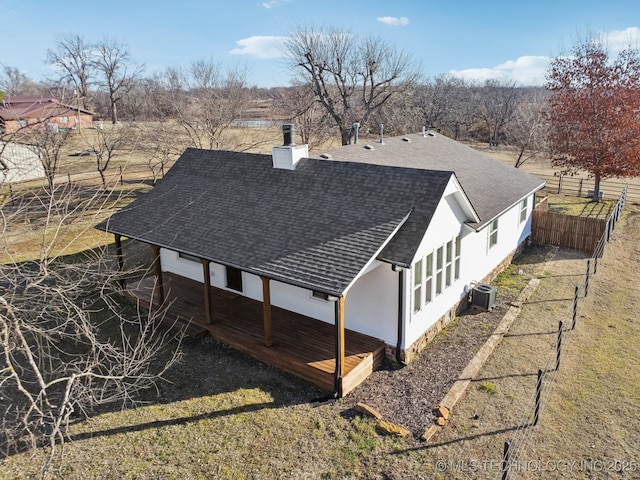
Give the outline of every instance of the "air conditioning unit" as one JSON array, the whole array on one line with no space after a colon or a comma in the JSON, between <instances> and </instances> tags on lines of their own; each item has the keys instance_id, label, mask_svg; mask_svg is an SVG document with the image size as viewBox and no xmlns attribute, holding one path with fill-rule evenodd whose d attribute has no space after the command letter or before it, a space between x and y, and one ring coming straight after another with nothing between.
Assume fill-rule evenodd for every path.
<instances>
[{"instance_id":1,"label":"air conditioning unit","mask_svg":"<svg viewBox=\"0 0 640 480\"><path fill-rule=\"evenodd\" d=\"M492 309L495 304L495 300L497 291L497 287L485 284L477 284L472 290L472 306L488 311Z\"/></svg>"}]
</instances>

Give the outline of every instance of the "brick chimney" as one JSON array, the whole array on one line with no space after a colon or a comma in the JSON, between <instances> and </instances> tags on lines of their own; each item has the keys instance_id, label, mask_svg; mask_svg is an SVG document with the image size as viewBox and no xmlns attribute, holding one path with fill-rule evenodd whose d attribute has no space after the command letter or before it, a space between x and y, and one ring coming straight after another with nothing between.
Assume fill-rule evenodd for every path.
<instances>
[{"instance_id":1,"label":"brick chimney","mask_svg":"<svg viewBox=\"0 0 640 480\"><path fill-rule=\"evenodd\" d=\"M283 169L294 170L299 160L308 157L308 145L295 145L295 130L293 124L283 124L283 133L284 141L282 146L273 147L272 151L273 167Z\"/></svg>"}]
</instances>

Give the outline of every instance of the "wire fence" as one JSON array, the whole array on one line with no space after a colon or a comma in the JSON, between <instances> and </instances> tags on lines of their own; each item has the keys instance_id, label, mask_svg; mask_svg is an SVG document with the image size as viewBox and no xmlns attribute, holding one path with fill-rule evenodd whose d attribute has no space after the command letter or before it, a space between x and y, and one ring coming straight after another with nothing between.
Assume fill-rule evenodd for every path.
<instances>
[{"instance_id":1,"label":"wire fence","mask_svg":"<svg viewBox=\"0 0 640 480\"><path fill-rule=\"evenodd\" d=\"M593 275L597 273L598 261L603 255L607 244L619 219L627 199L627 189L625 185L613 210L606 220L606 227L591 256L587 261L586 271L581 283L575 286L573 301L565 320L559 322L555 341L548 355L545 365L538 369L536 387L526 411L526 417L515 432L510 442L505 442L503 450L503 459L501 465L501 480L513 479L513 474L531 443L531 439L538 423L540 412L544 405L544 400L549 398L555 386L557 373L561 367L562 363L563 345L574 329L585 299L589 296L590 281Z\"/></svg>"},{"instance_id":2,"label":"wire fence","mask_svg":"<svg viewBox=\"0 0 640 480\"><path fill-rule=\"evenodd\" d=\"M595 180L581 177L564 175L534 174L547 182L545 189L552 193L583 197L592 197L595 187ZM633 202L640 202L640 184L628 184L622 181L611 179L601 181L599 194L600 198L616 198L624 189L626 192L627 200Z\"/></svg>"}]
</instances>

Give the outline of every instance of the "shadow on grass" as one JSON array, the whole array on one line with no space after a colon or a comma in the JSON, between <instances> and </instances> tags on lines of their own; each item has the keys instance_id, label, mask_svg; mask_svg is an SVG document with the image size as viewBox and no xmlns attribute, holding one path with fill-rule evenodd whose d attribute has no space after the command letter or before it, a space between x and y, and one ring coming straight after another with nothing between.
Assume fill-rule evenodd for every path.
<instances>
[{"instance_id":1,"label":"shadow on grass","mask_svg":"<svg viewBox=\"0 0 640 480\"><path fill-rule=\"evenodd\" d=\"M99 437L136 432L170 426L183 425L197 422L203 420L244 413L252 412L268 408L277 408L272 402L267 403L262 403L246 405L224 410L210 412L197 415L182 417L173 419L152 421L139 424L111 428L105 430L93 431L68 436L70 441L84 440Z\"/></svg>"},{"instance_id":2,"label":"shadow on grass","mask_svg":"<svg viewBox=\"0 0 640 480\"><path fill-rule=\"evenodd\" d=\"M466 441L474 440L479 438L503 434L520 430L532 427L533 423L528 423L528 424L500 429L488 432L475 434L438 443L430 444L404 449L394 451L391 455L402 455L417 451L421 451L434 449L441 447Z\"/></svg>"}]
</instances>

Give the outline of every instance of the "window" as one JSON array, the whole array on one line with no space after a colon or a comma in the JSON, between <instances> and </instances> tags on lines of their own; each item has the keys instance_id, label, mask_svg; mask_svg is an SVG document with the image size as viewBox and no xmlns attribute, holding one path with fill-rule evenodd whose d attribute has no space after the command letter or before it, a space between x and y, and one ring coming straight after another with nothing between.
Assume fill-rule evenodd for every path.
<instances>
[{"instance_id":1,"label":"window","mask_svg":"<svg viewBox=\"0 0 640 480\"><path fill-rule=\"evenodd\" d=\"M312 297L316 299L325 300L323 301L328 301L329 295L326 293L315 290L312 290Z\"/></svg>"},{"instance_id":2,"label":"window","mask_svg":"<svg viewBox=\"0 0 640 480\"><path fill-rule=\"evenodd\" d=\"M461 239L459 234L455 239L455 251L454 274L454 280L458 280L460 277L460 269L461 247Z\"/></svg>"},{"instance_id":3,"label":"window","mask_svg":"<svg viewBox=\"0 0 640 480\"><path fill-rule=\"evenodd\" d=\"M449 287L452 282L452 270L453 248L453 241L449 241L446 245L446 251L445 282L445 287Z\"/></svg>"},{"instance_id":4,"label":"window","mask_svg":"<svg viewBox=\"0 0 640 480\"><path fill-rule=\"evenodd\" d=\"M59 118L60 123L65 124L69 123L68 122L68 118L67 116L63 116Z\"/></svg>"},{"instance_id":5,"label":"window","mask_svg":"<svg viewBox=\"0 0 640 480\"><path fill-rule=\"evenodd\" d=\"M179 259L180 258L189 261L193 262L197 262L200 263L200 259L197 257L186 253L180 252L178 254Z\"/></svg>"},{"instance_id":6,"label":"window","mask_svg":"<svg viewBox=\"0 0 640 480\"><path fill-rule=\"evenodd\" d=\"M520 206L520 223L522 223L526 221L527 217L527 198L526 198L521 201Z\"/></svg>"},{"instance_id":7,"label":"window","mask_svg":"<svg viewBox=\"0 0 640 480\"><path fill-rule=\"evenodd\" d=\"M428 303L432 301L432 297L433 293L432 294L433 278L433 253L430 253L425 260L425 303Z\"/></svg>"},{"instance_id":8,"label":"window","mask_svg":"<svg viewBox=\"0 0 640 480\"><path fill-rule=\"evenodd\" d=\"M226 275L227 279L226 286L231 289L242 292L243 288L242 277L242 271L236 268L227 266L226 269Z\"/></svg>"},{"instance_id":9,"label":"window","mask_svg":"<svg viewBox=\"0 0 640 480\"><path fill-rule=\"evenodd\" d=\"M497 244L498 240L498 219L495 219L495 220L491 222L489 230L489 248L490 248Z\"/></svg>"},{"instance_id":10,"label":"window","mask_svg":"<svg viewBox=\"0 0 640 480\"><path fill-rule=\"evenodd\" d=\"M21 118L17 120L18 127L26 127L28 123L26 119L22 118Z\"/></svg>"},{"instance_id":11,"label":"window","mask_svg":"<svg viewBox=\"0 0 640 480\"><path fill-rule=\"evenodd\" d=\"M442 287L443 265L443 247L439 247L436 252L436 284L435 288L436 292L436 296L442 293Z\"/></svg>"},{"instance_id":12,"label":"window","mask_svg":"<svg viewBox=\"0 0 640 480\"><path fill-rule=\"evenodd\" d=\"M422 306L422 259L414 264L413 300L414 306L414 313L420 311Z\"/></svg>"}]
</instances>

